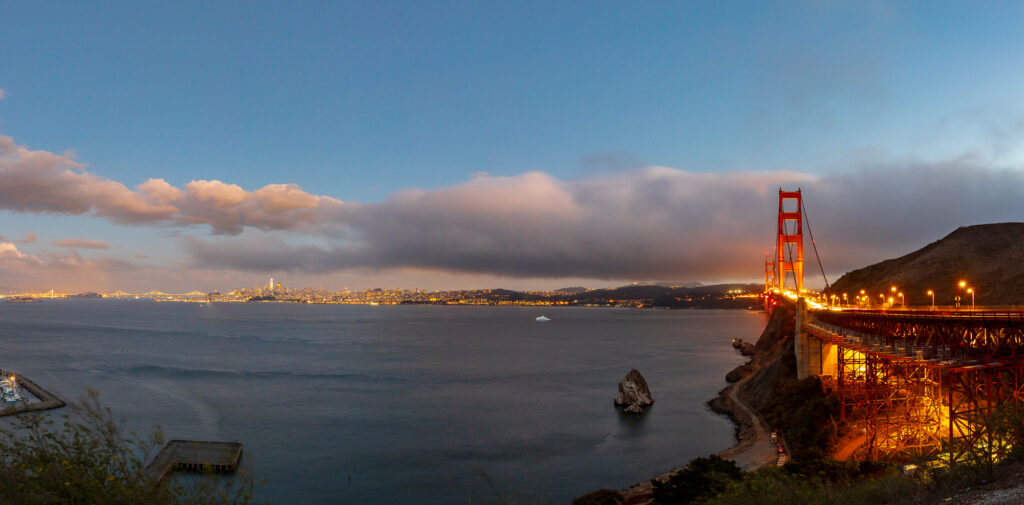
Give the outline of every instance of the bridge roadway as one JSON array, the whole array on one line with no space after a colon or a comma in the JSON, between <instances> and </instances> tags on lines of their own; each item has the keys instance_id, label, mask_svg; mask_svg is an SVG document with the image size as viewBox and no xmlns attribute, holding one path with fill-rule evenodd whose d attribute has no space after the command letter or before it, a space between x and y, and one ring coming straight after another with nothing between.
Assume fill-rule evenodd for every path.
<instances>
[{"instance_id":1,"label":"bridge roadway","mask_svg":"<svg viewBox=\"0 0 1024 505\"><path fill-rule=\"evenodd\" d=\"M945 359L989 361L1000 359L1015 359L1024 353L1024 311L984 309L976 310L875 310L856 309L832 310L811 309L804 320L828 324L877 339L882 346L893 348L913 348L924 351L925 356L934 357L946 353Z\"/></svg>"}]
</instances>

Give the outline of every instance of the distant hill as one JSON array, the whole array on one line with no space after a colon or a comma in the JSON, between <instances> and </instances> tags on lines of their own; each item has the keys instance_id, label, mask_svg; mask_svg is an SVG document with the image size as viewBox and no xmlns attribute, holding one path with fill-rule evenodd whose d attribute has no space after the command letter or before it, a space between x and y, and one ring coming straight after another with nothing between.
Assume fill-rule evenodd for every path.
<instances>
[{"instance_id":1,"label":"distant hill","mask_svg":"<svg viewBox=\"0 0 1024 505\"><path fill-rule=\"evenodd\" d=\"M577 294L586 292L589 289L582 287L568 287L566 288L562 288L554 290L555 293L566 294Z\"/></svg>"},{"instance_id":2,"label":"distant hill","mask_svg":"<svg viewBox=\"0 0 1024 505\"><path fill-rule=\"evenodd\" d=\"M863 289L877 301L880 293L889 293L892 285L904 293L908 305L929 305L932 298L925 293L929 290L934 290L936 305L952 305L959 280L965 280L975 291L977 305L995 305L1024 304L1024 223L1012 222L977 225L959 228L943 238L909 254L846 273L832 285L832 294L847 293L851 299ZM970 305L970 295L966 295L961 302Z\"/></svg>"}]
</instances>

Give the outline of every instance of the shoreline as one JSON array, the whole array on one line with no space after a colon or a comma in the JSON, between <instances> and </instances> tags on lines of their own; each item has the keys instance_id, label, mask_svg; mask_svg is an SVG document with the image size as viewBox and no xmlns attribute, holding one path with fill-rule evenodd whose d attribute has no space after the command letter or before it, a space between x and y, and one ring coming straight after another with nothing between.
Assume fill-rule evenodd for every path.
<instances>
[{"instance_id":1,"label":"shoreline","mask_svg":"<svg viewBox=\"0 0 1024 505\"><path fill-rule=\"evenodd\" d=\"M705 404L711 411L729 418L734 426L735 443L716 454L722 458L732 460L745 471L753 471L766 466L778 464L779 458L778 449L770 440L769 431L765 422L753 408L742 400L740 393L746 385L765 364L761 362L765 352L755 348L754 352L746 363L740 364L726 375L726 380L730 383ZM621 505L647 505L653 500L653 485L650 480L667 481L671 476L687 467L688 462L679 467L621 491L624 500ZM786 443L779 437L780 443L788 450ZM766 326L765 333L770 330Z\"/></svg>"},{"instance_id":2,"label":"shoreline","mask_svg":"<svg viewBox=\"0 0 1024 505\"><path fill-rule=\"evenodd\" d=\"M721 458L732 460L745 471L752 471L770 465L774 465L778 460L777 450L771 443L767 430L759 416L739 398L738 394L743 385L753 376L754 368L750 373L740 380L723 388L717 395L705 404L714 412L727 417L734 423L736 440L733 445L717 453ZM622 505L645 505L650 503L653 497L653 486L649 480L626 489L621 492L624 498ZM686 467L684 465L652 478L661 481L666 481L673 475ZM745 367L750 363L739 365Z\"/></svg>"}]
</instances>

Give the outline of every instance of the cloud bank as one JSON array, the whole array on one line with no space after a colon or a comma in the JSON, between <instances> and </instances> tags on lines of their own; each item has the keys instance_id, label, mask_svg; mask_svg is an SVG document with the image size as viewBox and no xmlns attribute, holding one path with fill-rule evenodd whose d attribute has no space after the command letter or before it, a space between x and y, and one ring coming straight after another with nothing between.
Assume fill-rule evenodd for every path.
<instances>
[{"instance_id":1,"label":"cloud bank","mask_svg":"<svg viewBox=\"0 0 1024 505\"><path fill-rule=\"evenodd\" d=\"M536 171L503 178L480 173L463 184L431 191L409 189L379 203L343 202L332 197L308 194L294 184L276 184L253 190L215 180L196 180L177 188L162 179L150 179L134 188L87 172L70 156L30 150L0 136L0 208L16 212L89 215L119 224L207 228L214 237L185 234L182 239L190 268L255 272L284 271L316 274L354 270L406 269L526 278L555 277L606 279L752 279L761 275L761 259L774 245L778 188L801 188L824 265L831 275L918 248L962 225L1022 219L1019 202L1024 200L1024 171L989 167L984 160L968 157L938 162L885 159L866 160L843 171L814 175L792 171L705 173L657 167L593 174L566 180ZM816 267L808 239L805 270L810 275ZM4 253L21 262L15 250Z\"/></svg>"},{"instance_id":2,"label":"cloud bank","mask_svg":"<svg viewBox=\"0 0 1024 505\"><path fill-rule=\"evenodd\" d=\"M479 177L462 185L434 191L407 190L380 204L351 204L340 216L353 233L346 243L296 246L280 239L216 240L189 239L185 246L197 265L258 271L279 270L325 272L356 267L384 269L398 267L522 277L580 277L614 279L748 279L760 276L760 261L765 251L774 247L778 188L803 188L807 210L826 271L831 275L915 249L963 225L1022 219L1019 203L1024 197L1024 173L1016 170L984 168L977 160L967 158L938 163L906 161L875 161L850 171L819 176L790 172L695 173L656 166L566 182L538 172L512 177ZM817 272L809 235L806 246L807 275Z\"/></svg>"}]
</instances>

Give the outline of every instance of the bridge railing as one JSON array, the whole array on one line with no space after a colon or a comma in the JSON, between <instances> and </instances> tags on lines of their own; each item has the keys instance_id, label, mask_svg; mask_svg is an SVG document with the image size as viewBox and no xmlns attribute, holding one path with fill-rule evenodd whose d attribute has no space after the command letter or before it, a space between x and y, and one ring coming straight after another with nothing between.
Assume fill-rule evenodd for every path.
<instances>
[{"instance_id":1,"label":"bridge railing","mask_svg":"<svg viewBox=\"0 0 1024 505\"><path fill-rule=\"evenodd\" d=\"M979 320L1006 320L1024 321L1024 306L1003 306L997 307L987 306L973 309L967 309L951 307L921 308L870 309L848 308L840 310L830 310L826 312L839 313L850 317L865 316L869 317L880 316L890 316L912 318L974 319ZM827 311L819 309L819 313Z\"/></svg>"},{"instance_id":2,"label":"bridge railing","mask_svg":"<svg viewBox=\"0 0 1024 505\"><path fill-rule=\"evenodd\" d=\"M902 310L913 311L929 311L933 310L942 311L1024 311L1024 305L1019 304L987 305L977 305L973 307L969 304L957 306L955 305L912 305L904 306L897 304L893 306L882 307L876 304L866 306L850 303L847 304L838 303L826 306L847 310L893 310L898 311Z\"/></svg>"}]
</instances>

